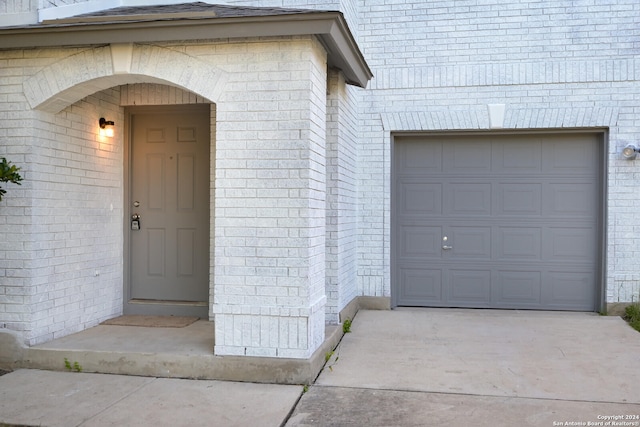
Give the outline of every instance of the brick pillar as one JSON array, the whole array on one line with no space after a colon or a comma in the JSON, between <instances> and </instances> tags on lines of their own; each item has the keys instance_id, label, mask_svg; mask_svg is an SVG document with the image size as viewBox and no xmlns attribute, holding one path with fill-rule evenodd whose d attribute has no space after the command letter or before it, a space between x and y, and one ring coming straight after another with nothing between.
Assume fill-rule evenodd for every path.
<instances>
[{"instance_id":1,"label":"brick pillar","mask_svg":"<svg viewBox=\"0 0 640 427\"><path fill-rule=\"evenodd\" d=\"M258 47L265 62L254 64L260 78L236 74L231 77L230 88L218 105L216 160L214 285L212 311L215 323L215 354L300 358L308 358L324 342L325 278L325 168L326 68L324 51L312 38Z\"/></svg>"},{"instance_id":2,"label":"brick pillar","mask_svg":"<svg viewBox=\"0 0 640 427\"><path fill-rule=\"evenodd\" d=\"M327 194L326 198L327 214L326 269L327 319L328 323L339 323L339 312L357 295L357 139L358 122L357 122L355 93L346 84L342 73L332 69L329 74L329 85L327 107Z\"/></svg>"}]
</instances>

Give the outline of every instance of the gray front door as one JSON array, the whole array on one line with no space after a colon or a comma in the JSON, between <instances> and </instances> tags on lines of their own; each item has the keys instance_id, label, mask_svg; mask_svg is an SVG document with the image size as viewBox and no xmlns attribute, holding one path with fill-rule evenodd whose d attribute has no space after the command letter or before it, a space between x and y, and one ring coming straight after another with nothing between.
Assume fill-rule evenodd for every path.
<instances>
[{"instance_id":1,"label":"gray front door","mask_svg":"<svg viewBox=\"0 0 640 427\"><path fill-rule=\"evenodd\" d=\"M130 148L130 189L129 264L130 268L128 300L124 312L138 314L207 315L209 294L209 190L210 117L208 106L183 106L175 107L133 108L129 110Z\"/></svg>"},{"instance_id":2,"label":"gray front door","mask_svg":"<svg viewBox=\"0 0 640 427\"><path fill-rule=\"evenodd\" d=\"M443 137L407 136L395 138L394 151L392 230L392 281L395 305L544 309L593 311L596 307L599 280L600 180L600 137L592 134L556 135L452 136Z\"/></svg>"}]
</instances>

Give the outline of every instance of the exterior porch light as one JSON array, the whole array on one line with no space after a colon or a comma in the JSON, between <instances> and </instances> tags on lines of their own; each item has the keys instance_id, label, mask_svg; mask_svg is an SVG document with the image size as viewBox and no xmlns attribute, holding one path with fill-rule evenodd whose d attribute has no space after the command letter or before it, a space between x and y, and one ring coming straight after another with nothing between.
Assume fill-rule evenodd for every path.
<instances>
[{"instance_id":1,"label":"exterior porch light","mask_svg":"<svg viewBox=\"0 0 640 427\"><path fill-rule=\"evenodd\" d=\"M104 118L102 116L99 120L99 124L100 130L99 132L100 136L111 137L115 136L114 135L114 131L113 127L114 125L114 121L108 121Z\"/></svg>"},{"instance_id":2,"label":"exterior porch light","mask_svg":"<svg viewBox=\"0 0 640 427\"><path fill-rule=\"evenodd\" d=\"M625 159L629 159L630 160L635 159L637 155L640 151L640 148L637 147L633 144L629 144L622 150L622 154Z\"/></svg>"}]
</instances>

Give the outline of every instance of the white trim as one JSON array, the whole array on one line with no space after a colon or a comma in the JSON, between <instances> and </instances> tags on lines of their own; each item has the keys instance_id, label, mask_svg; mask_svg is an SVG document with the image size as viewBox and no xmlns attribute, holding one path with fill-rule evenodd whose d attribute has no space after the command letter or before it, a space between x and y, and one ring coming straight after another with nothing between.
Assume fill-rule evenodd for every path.
<instances>
[{"instance_id":1,"label":"white trim","mask_svg":"<svg viewBox=\"0 0 640 427\"><path fill-rule=\"evenodd\" d=\"M111 52L113 67L114 74L130 74L131 70L132 59L133 51L133 43L120 43L118 44L111 44Z\"/></svg>"},{"instance_id":2,"label":"white trim","mask_svg":"<svg viewBox=\"0 0 640 427\"><path fill-rule=\"evenodd\" d=\"M38 16L36 12L32 11L32 12L13 13L7 14L0 14L0 27L8 27L26 25L33 24L37 23Z\"/></svg>"},{"instance_id":3,"label":"white trim","mask_svg":"<svg viewBox=\"0 0 640 427\"><path fill-rule=\"evenodd\" d=\"M505 105L504 117L498 117L490 118L490 109L479 106L460 106L460 108L436 109L425 108L421 111L390 112L379 114L383 124L383 129L387 132L401 132L426 131L503 129L507 130L520 129L604 128L616 126L619 114L618 107L565 107L549 108L520 105L510 105L508 110Z\"/></svg>"},{"instance_id":4,"label":"white trim","mask_svg":"<svg viewBox=\"0 0 640 427\"><path fill-rule=\"evenodd\" d=\"M490 128L494 129L499 128L503 128L504 126L505 108L505 104L487 104L489 116Z\"/></svg>"}]
</instances>

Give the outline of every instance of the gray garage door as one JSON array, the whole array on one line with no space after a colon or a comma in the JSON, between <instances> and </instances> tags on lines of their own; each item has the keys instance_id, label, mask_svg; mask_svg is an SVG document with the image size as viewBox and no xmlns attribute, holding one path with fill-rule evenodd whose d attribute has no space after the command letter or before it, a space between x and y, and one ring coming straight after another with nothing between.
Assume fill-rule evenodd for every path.
<instances>
[{"instance_id":1,"label":"gray garage door","mask_svg":"<svg viewBox=\"0 0 640 427\"><path fill-rule=\"evenodd\" d=\"M398 136L394 138L392 208L392 289L395 306L472 307L595 311L599 287L599 243L601 191L600 138L597 134L447 136Z\"/></svg>"}]
</instances>

